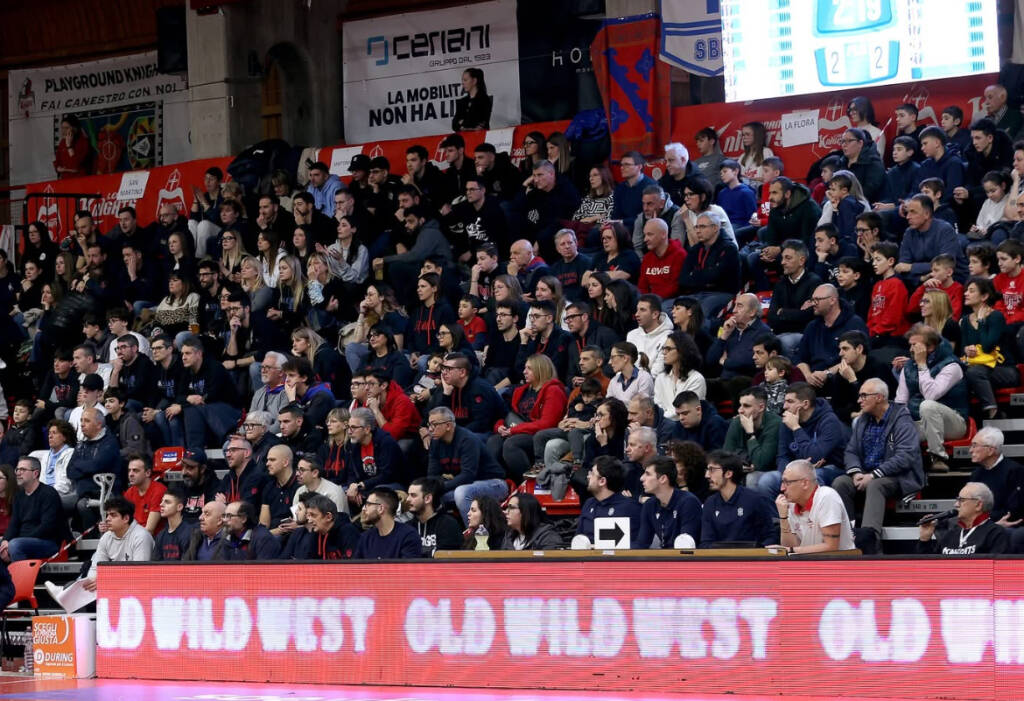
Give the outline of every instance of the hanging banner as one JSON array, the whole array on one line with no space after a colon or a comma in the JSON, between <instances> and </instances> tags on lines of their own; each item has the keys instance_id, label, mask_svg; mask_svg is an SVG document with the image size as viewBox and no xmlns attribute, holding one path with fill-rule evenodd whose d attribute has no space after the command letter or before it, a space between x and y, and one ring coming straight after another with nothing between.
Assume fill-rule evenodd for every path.
<instances>
[{"instance_id":1,"label":"hanging banner","mask_svg":"<svg viewBox=\"0 0 1024 701\"><path fill-rule=\"evenodd\" d=\"M602 107L601 96L596 83L589 49L603 22L597 19L585 19L579 16L583 8L571 0L545 0L544 9L545 20L539 23L536 4L524 1L517 4L517 20L519 27L519 71L523 123L572 119L578 112Z\"/></svg>"},{"instance_id":2,"label":"hanging banner","mask_svg":"<svg viewBox=\"0 0 1024 701\"><path fill-rule=\"evenodd\" d=\"M612 137L612 158L617 161L625 151L636 150L646 156L661 152L671 131L670 70L668 65L656 59L658 49L659 21L657 15L643 15L606 21L591 47L591 55L598 86L602 95Z\"/></svg>"},{"instance_id":3,"label":"hanging banner","mask_svg":"<svg viewBox=\"0 0 1024 701\"><path fill-rule=\"evenodd\" d=\"M191 156L191 146L188 141L189 117L187 81L183 76L157 73L157 52L148 52L84 63L9 71L9 113L11 182L16 185L55 178L54 151L60 135L60 123L65 115L75 115L79 120L92 149L90 173L108 173L139 169L188 160Z\"/></svg>"},{"instance_id":4,"label":"hanging banner","mask_svg":"<svg viewBox=\"0 0 1024 701\"><path fill-rule=\"evenodd\" d=\"M467 68L480 68L493 101L490 122L492 129L520 124L519 54L514 0L496 1L414 13L407 13L343 23L344 122L347 141L355 142L451 132L457 99L463 96L462 75Z\"/></svg>"},{"instance_id":5,"label":"hanging banner","mask_svg":"<svg viewBox=\"0 0 1024 701\"><path fill-rule=\"evenodd\" d=\"M722 31L719 1L715 0L704 2L684 2L659 0L662 22L660 59L696 75L705 76L722 75L724 70L722 51Z\"/></svg>"}]
</instances>

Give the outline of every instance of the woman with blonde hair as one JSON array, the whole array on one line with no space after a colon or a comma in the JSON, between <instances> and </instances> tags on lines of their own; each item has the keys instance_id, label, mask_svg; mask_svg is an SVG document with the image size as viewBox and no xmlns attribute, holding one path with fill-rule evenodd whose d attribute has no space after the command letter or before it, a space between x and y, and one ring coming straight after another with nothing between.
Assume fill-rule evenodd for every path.
<instances>
[{"instance_id":1,"label":"woman with blonde hair","mask_svg":"<svg viewBox=\"0 0 1024 701\"><path fill-rule=\"evenodd\" d=\"M339 353L327 343L324 338L307 326L295 329L291 334L291 354L296 357L303 358L309 362L313 369L315 379L328 383L332 388L336 397L342 399L348 393L351 381L351 372Z\"/></svg>"},{"instance_id":2,"label":"woman with blonde hair","mask_svg":"<svg viewBox=\"0 0 1024 701\"><path fill-rule=\"evenodd\" d=\"M345 461L349 415L349 409L344 407L337 407L328 412L325 422L327 439L321 446L319 453L323 466L321 477L341 486L345 471Z\"/></svg>"},{"instance_id":3,"label":"woman with blonde hair","mask_svg":"<svg viewBox=\"0 0 1024 701\"><path fill-rule=\"evenodd\" d=\"M961 328L954 317L951 301L948 295L940 289L929 289L924 292L919 303L919 310L923 323L934 329L952 345L954 355L960 355L961 350L962 332Z\"/></svg>"},{"instance_id":4,"label":"woman with blonde hair","mask_svg":"<svg viewBox=\"0 0 1024 701\"><path fill-rule=\"evenodd\" d=\"M565 413L567 398L564 386L557 378L553 362L544 354L534 354L527 358L523 371L524 382L513 391L509 415L495 425L495 433L487 440L487 446L492 455L500 456L510 478L518 482L531 467L536 457L533 448L533 437L538 431L556 427Z\"/></svg>"},{"instance_id":5,"label":"woman with blonde hair","mask_svg":"<svg viewBox=\"0 0 1024 701\"><path fill-rule=\"evenodd\" d=\"M247 255L242 258L239 268L239 277L241 288L250 296L250 304L252 313L258 313L264 311L272 301L274 291L266 285L260 262L254 256Z\"/></svg>"},{"instance_id":6,"label":"woman with blonde hair","mask_svg":"<svg viewBox=\"0 0 1024 701\"><path fill-rule=\"evenodd\" d=\"M298 258L294 256L286 256L278 262L277 284L274 290L271 303L267 310L266 316L270 320L278 323L279 327L286 332L290 331L305 323L305 319L309 308L309 300L305 292L305 283L302 266Z\"/></svg>"},{"instance_id":7,"label":"woman with blonde hair","mask_svg":"<svg viewBox=\"0 0 1024 701\"><path fill-rule=\"evenodd\" d=\"M245 249L240 233L232 228L223 232L221 236L221 254L219 260L220 275L225 280L236 284L240 284L240 270L242 260L249 255Z\"/></svg>"}]
</instances>

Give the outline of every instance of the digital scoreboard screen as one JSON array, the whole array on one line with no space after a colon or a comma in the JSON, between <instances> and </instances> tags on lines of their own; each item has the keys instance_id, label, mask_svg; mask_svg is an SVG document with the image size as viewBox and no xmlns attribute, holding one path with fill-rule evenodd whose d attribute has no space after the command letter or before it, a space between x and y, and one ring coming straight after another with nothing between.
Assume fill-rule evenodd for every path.
<instances>
[{"instance_id":1,"label":"digital scoreboard screen","mask_svg":"<svg viewBox=\"0 0 1024 701\"><path fill-rule=\"evenodd\" d=\"M996 0L721 0L721 12L726 101L741 101L986 73L999 71Z\"/></svg>"}]
</instances>

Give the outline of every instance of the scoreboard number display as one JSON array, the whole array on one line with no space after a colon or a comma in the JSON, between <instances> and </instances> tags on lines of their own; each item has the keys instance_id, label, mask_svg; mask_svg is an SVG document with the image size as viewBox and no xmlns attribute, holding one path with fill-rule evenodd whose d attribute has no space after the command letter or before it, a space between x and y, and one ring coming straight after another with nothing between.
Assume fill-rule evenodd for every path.
<instances>
[{"instance_id":1,"label":"scoreboard number display","mask_svg":"<svg viewBox=\"0 0 1024 701\"><path fill-rule=\"evenodd\" d=\"M722 43L727 101L742 101L867 86L995 72L999 70L996 12L996 0L721 0Z\"/></svg>"}]
</instances>

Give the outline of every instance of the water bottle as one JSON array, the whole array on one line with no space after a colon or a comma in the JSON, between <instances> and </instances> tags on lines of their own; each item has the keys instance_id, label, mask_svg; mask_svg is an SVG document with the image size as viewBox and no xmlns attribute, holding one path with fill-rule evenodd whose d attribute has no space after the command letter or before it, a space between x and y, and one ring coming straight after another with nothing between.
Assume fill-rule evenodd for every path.
<instances>
[{"instance_id":1,"label":"water bottle","mask_svg":"<svg viewBox=\"0 0 1024 701\"><path fill-rule=\"evenodd\" d=\"M488 538L489 534L485 526L479 525L475 532L476 545L475 550L480 551L485 551L490 550L488 543Z\"/></svg>"}]
</instances>

